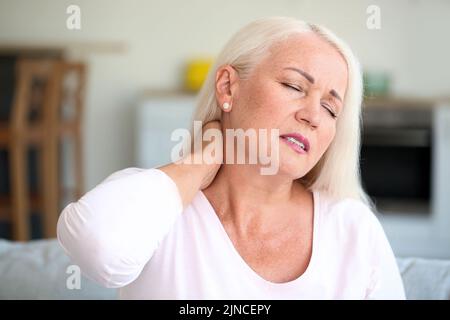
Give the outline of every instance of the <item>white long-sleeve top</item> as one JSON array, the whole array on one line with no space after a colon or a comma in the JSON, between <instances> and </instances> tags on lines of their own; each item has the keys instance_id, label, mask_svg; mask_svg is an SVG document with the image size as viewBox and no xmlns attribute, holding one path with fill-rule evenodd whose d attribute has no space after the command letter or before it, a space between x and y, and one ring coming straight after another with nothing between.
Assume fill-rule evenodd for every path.
<instances>
[{"instance_id":1,"label":"white long-sleeve top","mask_svg":"<svg viewBox=\"0 0 450 320\"><path fill-rule=\"evenodd\" d=\"M155 169L127 168L114 173L78 200L66 206L60 216L57 228L58 239L64 250L81 269L85 276L107 287L120 287L119 296L124 299L405 299L404 289L395 258L380 223L370 209L361 202L353 199L331 201L323 192L313 191L314 207L313 240L311 259L305 272L295 280L283 283L273 283L259 276L243 259L233 245L209 201L201 190L183 211L182 201L175 182L161 170Z\"/></svg>"}]
</instances>

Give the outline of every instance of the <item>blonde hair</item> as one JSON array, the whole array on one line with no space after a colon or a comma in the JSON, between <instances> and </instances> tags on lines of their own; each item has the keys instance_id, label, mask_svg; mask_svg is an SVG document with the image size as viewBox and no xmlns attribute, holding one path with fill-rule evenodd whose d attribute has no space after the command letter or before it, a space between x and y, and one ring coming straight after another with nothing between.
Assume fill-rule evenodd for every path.
<instances>
[{"instance_id":1,"label":"blonde hair","mask_svg":"<svg viewBox=\"0 0 450 320\"><path fill-rule=\"evenodd\" d=\"M205 81L197 97L197 107L193 115L193 120L205 122L221 119L221 110L217 104L215 96L215 80L216 72L220 66L228 64L234 67L238 72L240 78L246 78L254 68L269 51L268 49L273 45L299 33L314 32L336 48L347 62L348 72L348 84L344 99L344 105L343 110L337 120L336 134L328 149L317 163L300 181L310 190L320 190L335 199L353 198L361 201L373 209L374 205L361 186L359 160L361 122L361 107L363 90L361 70L359 63L349 47L333 33L324 27L287 17L270 17L257 20L243 27L228 41L211 68Z\"/></svg>"}]
</instances>

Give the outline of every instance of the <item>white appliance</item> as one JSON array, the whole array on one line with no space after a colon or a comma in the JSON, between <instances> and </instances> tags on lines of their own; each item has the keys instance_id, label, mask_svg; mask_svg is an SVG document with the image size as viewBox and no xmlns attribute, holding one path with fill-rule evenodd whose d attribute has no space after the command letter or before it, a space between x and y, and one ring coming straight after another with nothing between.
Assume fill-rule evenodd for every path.
<instances>
[{"instance_id":1,"label":"white appliance","mask_svg":"<svg viewBox=\"0 0 450 320\"><path fill-rule=\"evenodd\" d=\"M166 97L166 96L147 98L142 101L137 107L135 116L136 126L136 137L135 160L138 167L145 168L151 168L163 165L169 163L171 159L170 155L173 147L179 143L179 141L171 141L172 132L176 129L183 128L189 130L192 116L195 108L196 96L192 95L178 95Z\"/></svg>"}]
</instances>

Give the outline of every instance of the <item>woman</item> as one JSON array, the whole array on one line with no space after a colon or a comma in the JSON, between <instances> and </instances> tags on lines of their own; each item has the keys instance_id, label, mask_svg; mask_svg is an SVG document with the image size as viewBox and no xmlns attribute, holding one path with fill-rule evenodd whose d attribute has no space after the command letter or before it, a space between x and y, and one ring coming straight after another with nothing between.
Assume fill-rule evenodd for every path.
<instances>
[{"instance_id":1,"label":"woman","mask_svg":"<svg viewBox=\"0 0 450 320\"><path fill-rule=\"evenodd\" d=\"M129 168L116 172L76 202L70 204L63 210L58 223L58 238L65 251L87 276L107 287L120 287L120 298L130 299L404 299L404 290L394 256L380 224L372 212L370 203L360 184L358 160L362 87L360 70L357 61L348 47L329 31L321 27L290 18L275 17L258 20L241 29L228 43L216 61L202 89L194 119L206 124L205 128L228 129L278 129L278 170L276 174L262 175L260 171L262 164L208 163L189 164L179 161L157 168L147 169ZM216 152L216 160L224 160L229 151L225 142L222 156ZM196 151L203 155L209 144ZM274 148L277 144L271 143L266 148ZM246 147L246 160L251 151Z\"/></svg>"}]
</instances>

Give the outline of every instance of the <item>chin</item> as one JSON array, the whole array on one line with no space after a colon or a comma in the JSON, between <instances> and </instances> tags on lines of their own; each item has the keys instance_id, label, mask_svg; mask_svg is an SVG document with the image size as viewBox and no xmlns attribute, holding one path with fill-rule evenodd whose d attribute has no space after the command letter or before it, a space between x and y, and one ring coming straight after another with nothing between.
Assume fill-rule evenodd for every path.
<instances>
[{"instance_id":1,"label":"chin","mask_svg":"<svg viewBox=\"0 0 450 320\"><path fill-rule=\"evenodd\" d=\"M280 165L278 174L287 176L291 177L293 181L294 180L301 178L307 174L309 170L305 167L305 163L299 162L301 161L296 161L280 159Z\"/></svg>"}]
</instances>

